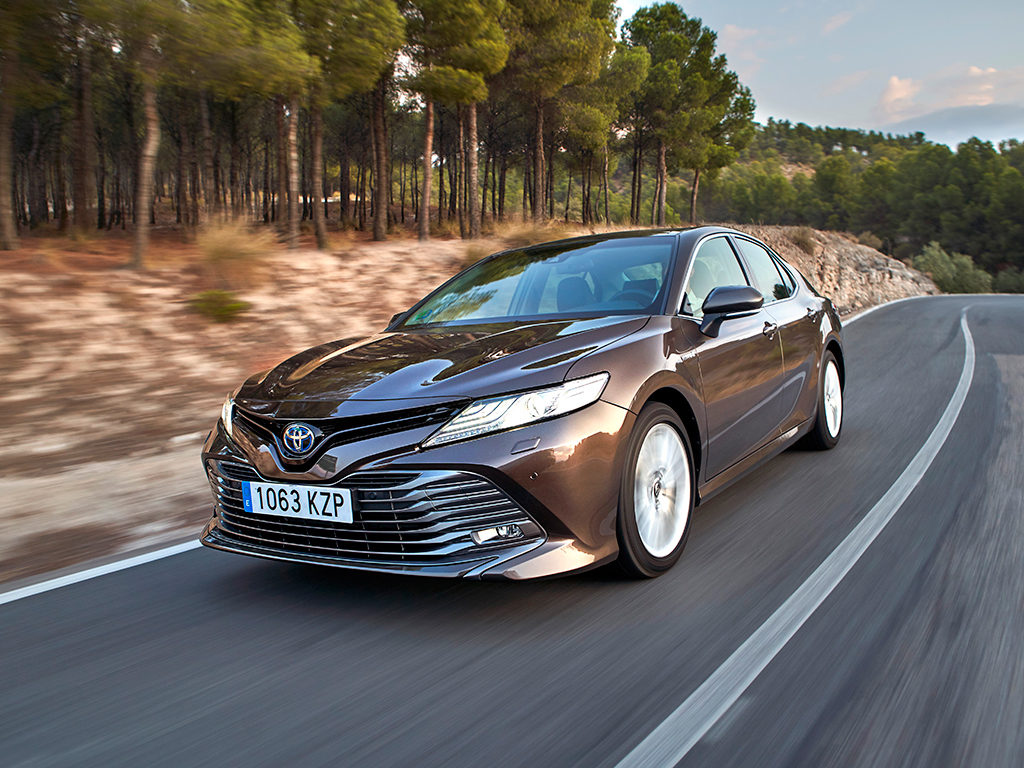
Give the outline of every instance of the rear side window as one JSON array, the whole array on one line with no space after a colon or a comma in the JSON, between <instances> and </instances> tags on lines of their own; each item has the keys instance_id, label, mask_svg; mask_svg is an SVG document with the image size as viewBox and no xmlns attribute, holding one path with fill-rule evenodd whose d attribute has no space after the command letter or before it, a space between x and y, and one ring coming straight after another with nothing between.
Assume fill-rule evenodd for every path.
<instances>
[{"instance_id":1,"label":"rear side window","mask_svg":"<svg viewBox=\"0 0 1024 768\"><path fill-rule=\"evenodd\" d=\"M769 251L760 245L748 240L736 238L736 242L750 270L754 287L763 295L765 304L790 297L793 292L792 283L780 269Z\"/></svg>"},{"instance_id":2,"label":"rear side window","mask_svg":"<svg viewBox=\"0 0 1024 768\"><path fill-rule=\"evenodd\" d=\"M713 289L723 286L749 285L744 272L731 246L725 237L718 237L703 242L694 258L684 296L682 308L682 314L698 317L703 317L702 305Z\"/></svg>"}]
</instances>

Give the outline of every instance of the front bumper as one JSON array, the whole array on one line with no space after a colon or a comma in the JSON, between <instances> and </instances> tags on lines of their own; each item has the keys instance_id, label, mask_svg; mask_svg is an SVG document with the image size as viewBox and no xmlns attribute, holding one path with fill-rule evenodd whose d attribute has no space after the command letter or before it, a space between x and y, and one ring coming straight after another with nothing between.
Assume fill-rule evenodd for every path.
<instances>
[{"instance_id":1,"label":"front bumper","mask_svg":"<svg viewBox=\"0 0 1024 768\"><path fill-rule=\"evenodd\" d=\"M614 558L618 554L615 524L623 448L635 415L621 407L600 401L580 411L539 424L426 450L416 447L434 427L337 446L318 457L314 464L297 472L279 459L275 446L262 440L258 434L235 428L233 440L215 428L204 447L203 457L215 496L215 514L202 533L201 542L213 548L274 559L322 564L367 571L473 578L534 578L590 568ZM241 506L240 495L243 480L336 485L354 489L355 521L349 525L247 514ZM523 534L512 539L475 543L472 531L514 524Z\"/></svg>"}]
</instances>

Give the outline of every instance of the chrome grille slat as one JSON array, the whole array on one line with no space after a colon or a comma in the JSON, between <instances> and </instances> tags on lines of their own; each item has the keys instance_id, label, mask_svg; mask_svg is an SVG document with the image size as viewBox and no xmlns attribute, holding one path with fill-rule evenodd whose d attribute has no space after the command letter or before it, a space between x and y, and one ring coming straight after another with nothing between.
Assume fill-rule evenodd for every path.
<instances>
[{"instance_id":1,"label":"chrome grille slat","mask_svg":"<svg viewBox=\"0 0 1024 768\"><path fill-rule=\"evenodd\" d=\"M367 535L365 539L351 539L351 543L363 543L377 547L384 548L398 544L412 546L431 547L435 549L458 539L462 539L468 544L472 543L466 530L450 530L444 529L428 539L419 540L406 537L390 539L375 538ZM315 534L301 526L288 525L288 529L281 531L282 535L294 536L319 541L339 543L346 540L341 539L328 529L323 531L318 530ZM220 517L229 526L259 533L264 530L264 526L251 524L251 519L247 518L240 519L234 515L226 515L222 512Z\"/></svg>"},{"instance_id":2,"label":"chrome grille slat","mask_svg":"<svg viewBox=\"0 0 1024 768\"><path fill-rule=\"evenodd\" d=\"M309 484L351 488L355 502L354 521L349 524L246 513L242 504L242 482L288 482L262 477L253 467L236 462L210 460L206 468L217 499L216 536L227 544L237 545L241 550L258 550L300 559L305 556L360 564L422 566L476 561L496 550L542 539L543 533L534 521L506 494L483 477L452 470L397 471L389 470L357 472L330 483ZM469 534L474 530L506 524L519 524L526 536L516 539L476 545Z\"/></svg>"},{"instance_id":3,"label":"chrome grille slat","mask_svg":"<svg viewBox=\"0 0 1024 768\"><path fill-rule=\"evenodd\" d=\"M292 532L299 535L338 539L341 532L353 537L361 535L383 543L402 541L417 543L421 540L415 537L429 536L434 541L442 540L433 534L472 530L484 526L492 527L499 524L514 523L518 518L514 512L500 512L437 522L419 527L407 527L402 532L394 531L394 524L364 522L356 526L332 528L333 524L311 525L296 522L292 519L269 516L252 516L239 509L229 509L220 504L220 514L228 523L257 528L272 526L280 527L283 533ZM318 535L330 533L330 537ZM253 524L263 522L262 526Z\"/></svg>"}]
</instances>

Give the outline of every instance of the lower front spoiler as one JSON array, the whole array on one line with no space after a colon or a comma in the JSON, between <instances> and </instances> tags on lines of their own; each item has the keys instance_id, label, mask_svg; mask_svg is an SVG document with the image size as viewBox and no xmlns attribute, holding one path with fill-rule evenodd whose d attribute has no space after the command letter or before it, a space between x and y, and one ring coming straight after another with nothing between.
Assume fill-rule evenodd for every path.
<instances>
[{"instance_id":1,"label":"lower front spoiler","mask_svg":"<svg viewBox=\"0 0 1024 768\"><path fill-rule=\"evenodd\" d=\"M400 575L418 575L442 578L460 578L476 580L520 580L541 578L588 570L613 560L614 556L598 559L591 553L579 548L572 539L548 539L515 546L474 559L441 564L398 564L391 562L356 561L333 557L308 554L296 555L260 545L229 541L218 535L216 517L207 523L200 537L200 542L207 547L233 553L292 563L322 565L356 571Z\"/></svg>"}]
</instances>

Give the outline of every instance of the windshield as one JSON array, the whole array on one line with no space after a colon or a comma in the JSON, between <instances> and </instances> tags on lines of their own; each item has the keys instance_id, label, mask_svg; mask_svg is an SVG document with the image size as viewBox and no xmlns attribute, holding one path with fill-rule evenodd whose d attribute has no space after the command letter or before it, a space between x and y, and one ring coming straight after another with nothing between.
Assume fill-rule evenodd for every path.
<instances>
[{"instance_id":1,"label":"windshield","mask_svg":"<svg viewBox=\"0 0 1024 768\"><path fill-rule=\"evenodd\" d=\"M400 326L405 328L424 325L619 314L656 314L663 305L672 263L675 241L673 237L646 237L613 240L592 244L570 244L549 249L509 251L481 262L428 296Z\"/></svg>"}]
</instances>

